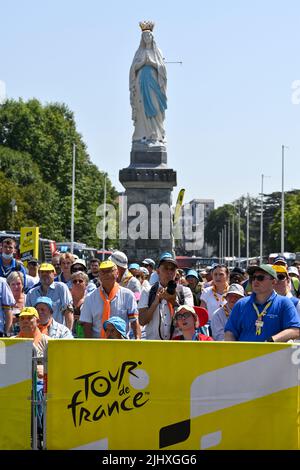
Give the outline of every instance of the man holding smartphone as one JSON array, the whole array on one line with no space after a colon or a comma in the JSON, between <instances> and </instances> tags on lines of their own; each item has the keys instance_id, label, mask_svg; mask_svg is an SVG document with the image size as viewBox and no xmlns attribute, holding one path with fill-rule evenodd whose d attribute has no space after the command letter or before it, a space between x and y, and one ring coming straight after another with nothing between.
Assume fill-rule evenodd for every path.
<instances>
[{"instance_id":1,"label":"man holding smartphone","mask_svg":"<svg viewBox=\"0 0 300 470\"><path fill-rule=\"evenodd\" d=\"M183 304L193 306L193 296L190 289L175 282L176 271L178 266L176 261L170 253L166 252L161 255L159 262L157 271L160 280L150 288L143 288L138 307L139 311L139 319L141 326L145 326L145 335L146 339L157 340L167 340L171 339L173 333L172 328L172 322L174 311L178 306Z\"/></svg>"}]
</instances>

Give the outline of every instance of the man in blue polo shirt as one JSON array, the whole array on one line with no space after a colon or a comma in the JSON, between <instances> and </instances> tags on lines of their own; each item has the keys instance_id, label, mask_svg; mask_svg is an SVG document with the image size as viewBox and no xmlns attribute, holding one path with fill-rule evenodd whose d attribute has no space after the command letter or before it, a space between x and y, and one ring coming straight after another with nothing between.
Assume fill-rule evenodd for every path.
<instances>
[{"instance_id":1,"label":"man in blue polo shirt","mask_svg":"<svg viewBox=\"0 0 300 470\"><path fill-rule=\"evenodd\" d=\"M269 265L263 265L259 266L251 266L248 270L252 287L252 293L250 296L240 300L234 307L231 313L225 328L225 341L280 342L286 342L291 339L299 339L300 333L300 318L293 304L289 298L278 295L274 289L277 277L276 271Z\"/></svg>"}]
</instances>

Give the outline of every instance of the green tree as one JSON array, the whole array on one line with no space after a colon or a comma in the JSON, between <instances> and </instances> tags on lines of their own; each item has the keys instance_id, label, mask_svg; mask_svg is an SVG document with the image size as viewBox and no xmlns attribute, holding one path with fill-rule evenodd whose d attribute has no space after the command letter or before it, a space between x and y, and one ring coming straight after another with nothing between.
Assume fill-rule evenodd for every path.
<instances>
[{"instance_id":1,"label":"green tree","mask_svg":"<svg viewBox=\"0 0 300 470\"><path fill-rule=\"evenodd\" d=\"M73 113L68 108L65 104L54 103L43 106L38 100L34 99L25 102L21 99L17 101L9 100L0 106L0 146L2 146L2 154L0 153L0 168L8 178L21 187L32 182L34 177L36 186L27 191L31 196L30 210L24 212L30 220L36 219L35 223L42 226L44 236L50 237L50 232L57 241L70 239L71 211L73 144L76 144L76 184L75 207L75 239L99 247L99 241L96 234L96 226L98 222L96 215L96 209L103 197L104 179L104 174L91 162L81 135L77 131ZM107 201L114 203L117 193L107 178ZM15 151L14 158L1 158L9 151ZM42 193L42 200L39 199L39 193Z\"/></svg>"},{"instance_id":2,"label":"green tree","mask_svg":"<svg viewBox=\"0 0 300 470\"><path fill-rule=\"evenodd\" d=\"M215 255L219 255L219 234L226 225L226 230L227 230L229 219L232 231L232 220L234 215L235 255L237 257L238 243L238 212L240 215L240 230L241 252L241 257L246 257L246 230L247 208L247 197L243 196L231 204L226 204L218 208L211 212L206 223L205 230L205 241L214 247L215 251ZM255 198L249 198L249 252L250 256L258 256L259 252L259 201ZM232 242L230 238L231 254L232 252Z\"/></svg>"},{"instance_id":3,"label":"green tree","mask_svg":"<svg viewBox=\"0 0 300 470\"><path fill-rule=\"evenodd\" d=\"M293 190L285 194L285 251L292 252L300 251L300 190ZM270 228L270 238L272 241L269 252L280 252L281 248L281 193L278 193L278 203Z\"/></svg>"}]
</instances>

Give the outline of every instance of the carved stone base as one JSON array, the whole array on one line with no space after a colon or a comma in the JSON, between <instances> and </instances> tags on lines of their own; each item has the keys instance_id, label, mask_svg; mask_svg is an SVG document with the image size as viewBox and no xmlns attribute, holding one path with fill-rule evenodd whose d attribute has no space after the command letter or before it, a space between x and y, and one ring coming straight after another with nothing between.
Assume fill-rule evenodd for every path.
<instances>
[{"instance_id":1,"label":"carved stone base","mask_svg":"<svg viewBox=\"0 0 300 470\"><path fill-rule=\"evenodd\" d=\"M153 168L144 168L130 165L130 166L119 171L119 180L125 188L126 206L123 211L123 230L121 230L121 250L126 253L130 261L136 261L141 262L144 258L149 257L157 261L159 254L165 251L172 252L173 248L172 225L172 217L170 208L172 203L171 194L174 186L176 186L176 173L173 169L159 167ZM166 162L166 153L162 152L157 158L157 162L162 160L164 153ZM134 158L135 166L140 158L135 151ZM136 236L138 230L142 238Z\"/></svg>"}]
</instances>

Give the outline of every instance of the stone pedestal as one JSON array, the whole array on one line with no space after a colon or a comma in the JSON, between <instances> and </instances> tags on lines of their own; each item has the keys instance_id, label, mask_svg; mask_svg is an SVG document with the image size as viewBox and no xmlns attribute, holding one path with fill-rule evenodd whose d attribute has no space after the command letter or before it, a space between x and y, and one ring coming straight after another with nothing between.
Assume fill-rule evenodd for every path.
<instances>
[{"instance_id":1,"label":"stone pedestal","mask_svg":"<svg viewBox=\"0 0 300 470\"><path fill-rule=\"evenodd\" d=\"M167 167L167 153L165 148L144 149L135 147L131 152L131 162L129 167L119 170L119 180L125 188L124 201L127 205L123 209L123 232L121 229L121 250L126 253L130 261L142 261L146 256L156 260L163 251L172 252L173 247L171 207L172 201L171 193L176 183L176 172Z\"/></svg>"}]
</instances>

